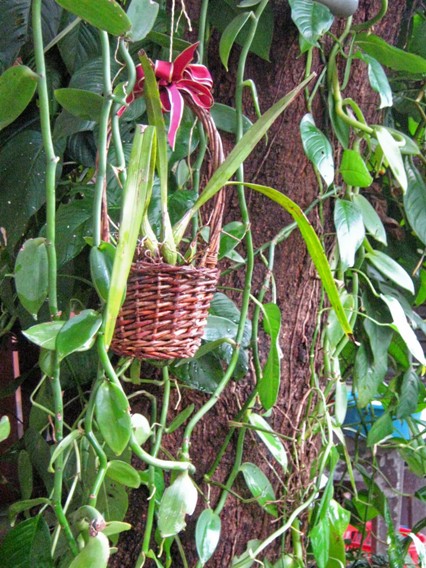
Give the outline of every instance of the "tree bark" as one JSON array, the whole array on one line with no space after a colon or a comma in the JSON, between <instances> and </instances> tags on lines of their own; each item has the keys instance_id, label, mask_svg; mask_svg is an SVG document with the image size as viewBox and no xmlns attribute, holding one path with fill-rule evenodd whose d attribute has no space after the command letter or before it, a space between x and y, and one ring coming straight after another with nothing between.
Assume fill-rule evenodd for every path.
<instances>
[{"instance_id":1,"label":"tree bark","mask_svg":"<svg viewBox=\"0 0 426 568\"><path fill-rule=\"evenodd\" d=\"M284 486L276 482L281 500L280 509L286 516L298 505L302 489L312 482L311 467L318 452L318 440L314 437L307 440L302 446L292 443L314 402L310 396L311 372L311 352L314 358L312 364L318 371L322 359L317 344L312 351L322 290L300 234L295 230L288 239L278 246L274 270L277 288L277 301L283 315L281 347L283 353L281 391L271 422L277 431L288 437L287 448L290 457L289 470ZM262 141L245 165L245 180L275 187L305 208L318 196L318 182L302 148L299 132L299 123L306 111L305 102L302 94L270 129L267 146ZM275 2L274 7L276 24L270 62L262 61L253 54L249 58L245 76L256 82L262 113L304 78L305 60L300 56L296 30L290 19L290 10L287 2ZM230 384L216 405L195 429L191 449L191 458L197 469L195 480L206 490L203 479L228 431L228 421L234 417L252 389L254 379L251 374L242 381ZM250 539L263 539L277 528L271 516L264 514L256 503L245 504L230 495L222 514L222 536L216 552L207 565L212 568L229 567L233 556L244 551ZM292 220L283 210L264 197L247 192L254 240L257 247L273 237ZM135 528L120 540L119 551L113 558L111 566L133 566L140 549L140 537L147 494L142 490L132 492L128 519ZM235 47L228 74L219 63L215 37L209 49L209 67L213 73L216 101L233 105L233 83L239 50ZM377 120L377 96L369 89L364 66L354 63L351 90L369 120ZM374 29L375 33L393 44L396 40L408 2L390 2L388 16ZM243 460L261 464L270 479L276 479L268 466L266 452L253 434L246 435ZM195 566L197 558L194 543L195 522L205 503L200 504L181 537L190 566ZM326 204L321 220L317 208L308 216L319 234L331 232L331 206ZM214 477L214 481L224 483L235 459L235 437ZM381 1L368 2L362 1L355 20L364 22L377 12ZM199 407L207 399L204 394L186 391L182 393L182 399L175 413L192 403ZM327 109L323 99L317 97L314 112L317 127L327 129ZM255 269L253 290L257 294L265 276L265 266L259 261ZM235 196L228 195L227 221L240 217ZM180 432L165 438L166 447L174 454L181 443ZM244 276L240 272L220 282L241 289ZM199 1L186 1L192 19L196 22ZM267 557L273 559L282 549L282 543L278 541L268 549ZM247 498L248 492L238 475L234 490ZM252 104L247 96L245 113L254 120ZM213 486L210 495L213 508L219 492ZM338 20L333 30L338 33L344 22ZM314 65L318 74L322 69L322 63L317 60ZM326 245L332 246L332 238L326 238ZM178 559L172 566L181 566Z\"/></svg>"}]
</instances>

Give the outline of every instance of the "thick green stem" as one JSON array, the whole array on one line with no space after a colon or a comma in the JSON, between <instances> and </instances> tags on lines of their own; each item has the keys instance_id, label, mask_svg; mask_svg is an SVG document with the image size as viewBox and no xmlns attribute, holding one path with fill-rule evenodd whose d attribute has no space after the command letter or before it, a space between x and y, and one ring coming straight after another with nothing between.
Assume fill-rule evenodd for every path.
<instances>
[{"instance_id":1,"label":"thick green stem","mask_svg":"<svg viewBox=\"0 0 426 568\"><path fill-rule=\"evenodd\" d=\"M55 154L52 138L50 122L49 99L46 71L43 48L43 39L41 21L41 0L34 0L32 10L32 19L35 59L37 72L39 76L38 85L40 120L44 148L46 155L46 173L45 182L46 204L46 244L48 259L48 299L50 315L53 320L58 317L57 290L57 264L55 244L56 228L56 166L59 159ZM62 504L63 464L63 456L61 455L57 458L54 479L53 502L55 511L59 524L62 528L71 550L75 556L78 552L78 548L65 515ZM60 379L60 368L58 359L55 352L51 383L54 406L54 427L56 444L63 440L63 403Z\"/></svg>"},{"instance_id":2,"label":"thick green stem","mask_svg":"<svg viewBox=\"0 0 426 568\"><path fill-rule=\"evenodd\" d=\"M366 22L355 25L353 28L357 32L368 29L377 23L386 15L388 8L388 0L381 0L381 6L379 12L372 18Z\"/></svg>"},{"instance_id":3,"label":"thick green stem","mask_svg":"<svg viewBox=\"0 0 426 568\"><path fill-rule=\"evenodd\" d=\"M103 91L104 101L102 107L99 126L97 175L96 176L95 193L93 209L93 243L96 247L100 245L102 238L102 202L106 186L107 157L108 149L108 128L110 112L112 104L112 89L110 65L110 49L108 35L105 31L100 31L100 36L102 52L103 80Z\"/></svg>"}]
</instances>

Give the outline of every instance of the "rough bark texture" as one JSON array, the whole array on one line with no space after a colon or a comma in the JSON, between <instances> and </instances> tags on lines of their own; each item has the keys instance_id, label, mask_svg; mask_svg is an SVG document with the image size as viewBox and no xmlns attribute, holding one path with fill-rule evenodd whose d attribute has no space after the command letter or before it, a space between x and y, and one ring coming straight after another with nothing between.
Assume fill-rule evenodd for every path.
<instances>
[{"instance_id":1,"label":"rough bark texture","mask_svg":"<svg viewBox=\"0 0 426 568\"><path fill-rule=\"evenodd\" d=\"M301 236L295 231L277 250L275 266L278 300L283 316L281 347L283 352L281 393L272 421L276 430L292 438L302 426L308 407L311 374L310 365L310 351L316 324L321 290ZM275 187L297 202L302 207L306 207L319 194L317 181L302 149L299 133L299 123L306 111L304 99L302 95L270 130L268 146L261 143L246 163L246 179ZM276 24L270 64L253 56L249 58L246 75L257 83L262 112L298 84L304 75L304 58L299 56L297 33L291 23L288 2L275 2ZM253 379L250 375L243 382L230 384L219 402L195 430L191 450L191 457L197 469L196 481L201 483L228 431L228 420L235 416L251 389ZM263 515L257 504L242 504L231 495L222 514L222 537L216 553L207 565L218 568L230 566L232 557L243 552L249 539L267 537L276 527L269 516ZM291 218L263 196L249 194L249 199L253 236L257 246L271 239ZM307 441L304 447L289 448L299 461L297 468L294 456L284 487L280 489L283 500L282 509L290 512L298 503L298 489L308 485L310 465L317 454L316 439ZM128 519L136 529L125 536L111 566L132 566L140 549L140 537L147 494L143 490L132 492ZM209 55L209 65L215 80L215 96L218 101L233 105L233 81L238 54L235 48L229 73L225 73L217 59L217 45L212 45ZM365 73L361 65L354 65L351 90L370 120L377 108L377 99L367 85ZM392 43L398 34L406 2L390 2L389 13L374 31ZM267 464L264 449L251 434L247 434L243 461ZM194 529L199 506L182 538L190 566L195 566ZM232 446L226 454L214 478L219 483L226 479L234 460L234 450ZM375 14L381 2L362 1L356 19L362 22ZM207 399L201 393L185 392L179 409L193 402L198 407ZM265 275L264 266L258 262L255 273L253 290L257 293ZM317 126L326 125L326 107L318 104L314 110ZM228 220L239 218L235 196L229 196ZM167 449L174 454L181 442L178 434L166 438ZM192 18L196 22L199 1L186 2ZM237 274L225 283L242 288L243 274ZM316 211L309 218L319 232L324 231ZM243 483L236 482L235 490L242 495L249 496ZM267 555L272 558L280 550L281 542L276 542ZM327 205L324 215L326 230L330 229L330 210ZM246 113L253 118L252 106L247 100ZM214 507L217 491L211 491L211 503ZM316 61L316 70L321 72L321 64ZM172 566L180 566L177 559Z\"/></svg>"}]
</instances>

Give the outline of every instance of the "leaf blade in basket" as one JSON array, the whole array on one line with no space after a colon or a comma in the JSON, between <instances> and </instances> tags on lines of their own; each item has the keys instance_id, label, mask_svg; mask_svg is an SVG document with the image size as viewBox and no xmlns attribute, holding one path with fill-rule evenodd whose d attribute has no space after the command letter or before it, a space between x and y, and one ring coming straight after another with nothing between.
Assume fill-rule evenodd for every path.
<instances>
[{"instance_id":1,"label":"leaf blade in basket","mask_svg":"<svg viewBox=\"0 0 426 568\"><path fill-rule=\"evenodd\" d=\"M120 223L119 238L112 271L110 287L104 316L105 334L105 344L108 349L110 344L121 305L137 242L143 217L146 210L153 181L155 165L156 128L152 126L139 126L136 130L129 163L128 174L123 194L123 203Z\"/></svg>"},{"instance_id":2,"label":"leaf blade in basket","mask_svg":"<svg viewBox=\"0 0 426 568\"><path fill-rule=\"evenodd\" d=\"M312 79L316 73L312 73L292 91L282 98L263 114L261 118L256 121L236 145L221 165L215 171L205 187L202 193L196 202L192 207L173 227L174 239L177 246L180 242L191 219L205 203L213 197L235 173L239 167L249 155L257 144L263 137L273 123Z\"/></svg>"}]
</instances>

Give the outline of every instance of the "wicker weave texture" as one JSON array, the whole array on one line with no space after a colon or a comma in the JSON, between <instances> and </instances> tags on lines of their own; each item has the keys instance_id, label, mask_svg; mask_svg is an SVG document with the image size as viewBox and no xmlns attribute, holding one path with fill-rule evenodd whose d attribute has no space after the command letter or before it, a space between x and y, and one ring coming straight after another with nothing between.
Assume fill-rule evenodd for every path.
<instances>
[{"instance_id":1,"label":"wicker weave texture","mask_svg":"<svg viewBox=\"0 0 426 568\"><path fill-rule=\"evenodd\" d=\"M218 278L218 270L214 268L197 268L193 266L173 266L162 263L156 264L144 261L138 261L133 264L128 282L126 298L119 315L116 326L114 338L111 347L116 353L143 359L168 360L176 358L188 358L193 356L200 345L211 299L214 293Z\"/></svg>"}]
</instances>

